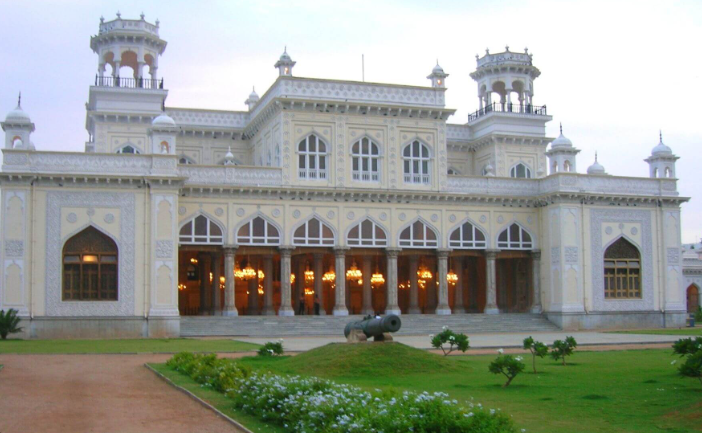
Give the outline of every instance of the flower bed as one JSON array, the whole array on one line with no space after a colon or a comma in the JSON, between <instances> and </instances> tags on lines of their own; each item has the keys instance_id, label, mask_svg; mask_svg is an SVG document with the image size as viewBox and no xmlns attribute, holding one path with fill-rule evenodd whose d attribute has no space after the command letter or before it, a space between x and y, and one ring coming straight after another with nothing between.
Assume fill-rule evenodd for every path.
<instances>
[{"instance_id":1,"label":"flower bed","mask_svg":"<svg viewBox=\"0 0 702 433\"><path fill-rule=\"evenodd\" d=\"M231 398L237 408L265 421L280 425L292 431L313 432L474 432L506 433L515 431L511 420L498 410L486 410L479 404L468 403L464 406L444 393L416 393L410 392L370 391L321 379L258 373L242 367L232 359L217 359L215 355L195 355L185 353L174 356L166 365L188 376L204 386L211 386Z\"/></svg>"}]
</instances>

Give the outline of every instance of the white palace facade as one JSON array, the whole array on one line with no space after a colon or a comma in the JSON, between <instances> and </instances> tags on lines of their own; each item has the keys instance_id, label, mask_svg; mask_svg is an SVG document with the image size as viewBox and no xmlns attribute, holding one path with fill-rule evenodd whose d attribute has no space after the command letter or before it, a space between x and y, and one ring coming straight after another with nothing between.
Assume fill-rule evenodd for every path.
<instances>
[{"instance_id":1,"label":"white palace facade","mask_svg":"<svg viewBox=\"0 0 702 433\"><path fill-rule=\"evenodd\" d=\"M528 52L484 53L471 76L479 87L479 107L466 123L448 123L455 110L444 106L447 74L436 64L426 87L297 77L292 74L295 63L286 51L275 64L280 76L261 97L252 91L245 112L170 107L157 64L166 47L157 23L118 18L101 22L90 44L99 61L87 104L85 153L45 151L31 141L35 125L20 104L1 122L5 137L0 185L2 194L0 308L18 309L29 337L86 336L178 336L181 316L293 315L318 313L339 316L377 312L444 315L521 313L540 314L563 329L682 326L687 311L681 248L680 205L687 200L677 192L674 153L661 141L646 160L651 175L640 178L612 176L596 161L583 173L577 171L577 150L567 137L547 138L544 125L553 119L534 99L534 82L540 74Z\"/></svg>"}]
</instances>

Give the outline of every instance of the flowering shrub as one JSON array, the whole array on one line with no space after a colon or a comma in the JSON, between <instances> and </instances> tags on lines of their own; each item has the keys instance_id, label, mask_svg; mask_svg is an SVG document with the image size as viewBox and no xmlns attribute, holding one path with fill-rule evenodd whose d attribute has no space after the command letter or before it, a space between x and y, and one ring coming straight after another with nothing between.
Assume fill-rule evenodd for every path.
<instances>
[{"instance_id":1,"label":"flowering shrub","mask_svg":"<svg viewBox=\"0 0 702 433\"><path fill-rule=\"evenodd\" d=\"M234 387L234 381L238 378L248 377L251 372L249 368L235 363L234 360L226 358L217 358L216 354L203 355L198 355L188 352L184 352L175 355L166 363L170 368L189 376L194 380L204 386L212 388L220 392L223 392Z\"/></svg>"},{"instance_id":2,"label":"flowering shrub","mask_svg":"<svg viewBox=\"0 0 702 433\"><path fill-rule=\"evenodd\" d=\"M445 356L455 350L459 350L465 352L469 347L469 341L467 336L461 333L459 334L455 333L446 326L444 326L441 333L436 335L430 335L431 343L434 348L440 348ZM448 344L448 348L444 347Z\"/></svg>"},{"instance_id":3,"label":"flowering shrub","mask_svg":"<svg viewBox=\"0 0 702 433\"><path fill-rule=\"evenodd\" d=\"M544 343L534 340L531 336L523 340L523 348L530 351L532 355L533 361L533 372L536 373L536 358L537 356L541 358L545 357L548 353L548 347Z\"/></svg>"},{"instance_id":4,"label":"flowering shrub","mask_svg":"<svg viewBox=\"0 0 702 433\"><path fill-rule=\"evenodd\" d=\"M268 342L264 345L258 350L258 356L278 356L282 355L284 351L283 348L283 341L284 340L280 339L276 342Z\"/></svg>"},{"instance_id":5,"label":"flowering shrub","mask_svg":"<svg viewBox=\"0 0 702 433\"><path fill-rule=\"evenodd\" d=\"M230 387L224 391L237 408L264 421L282 426L288 431L323 432L382 432L386 433L425 432L474 432L511 433L515 432L511 419L497 410L486 410L479 404L468 403L465 407L444 393L426 393L379 391L367 391L357 387L339 384L325 380L295 376L282 376L255 372L251 374L235 374ZM197 363L210 363L210 358L179 353L168 362L168 366L180 372L198 371ZM195 380L201 383L204 377L199 376Z\"/></svg>"},{"instance_id":6,"label":"flowering shrub","mask_svg":"<svg viewBox=\"0 0 702 433\"><path fill-rule=\"evenodd\" d=\"M574 350L577 346L577 342L575 340L573 336L569 336L564 340L558 340L554 341L552 349L550 354L553 359L557 361L561 359L564 366L566 365L566 357L572 355Z\"/></svg>"},{"instance_id":7,"label":"flowering shrub","mask_svg":"<svg viewBox=\"0 0 702 433\"><path fill-rule=\"evenodd\" d=\"M702 337L697 337L693 340L692 338L680 339L673 344L674 353L680 355L681 357L685 357L685 360L678 368L680 376L696 378L702 383Z\"/></svg>"},{"instance_id":8,"label":"flowering shrub","mask_svg":"<svg viewBox=\"0 0 702 433\"><path fill-rule=\"evenodd\" d=\"M499 355L488 367L490 372L494 374L502 374L507 377L507 381L502 387L507 387L515 377L525 369L525 364L521 361L524 359L520 356L514 357L510 355L503 355L500 348L498 351Z\"/></svg>"}]
</instances>

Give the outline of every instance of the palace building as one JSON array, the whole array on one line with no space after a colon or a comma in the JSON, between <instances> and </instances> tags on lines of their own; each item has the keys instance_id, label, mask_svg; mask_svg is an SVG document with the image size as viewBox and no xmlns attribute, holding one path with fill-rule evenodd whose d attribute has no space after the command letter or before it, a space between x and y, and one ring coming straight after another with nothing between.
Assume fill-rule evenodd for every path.
<instances>
[{"instance_id":1,"label":"palace building","mask_svg":"<svg viewBox=\"0 0 702 433\"><path fill-rule=\"evenodd\" d=\"M246 98L247 111L225 111L170 107L166 83L159 73L159 59L166 49L159 24L120 18L101 22L89 45L99 61L86 106L87 140L84 153L46 151L31 141L35 126L20 103L1 123L5 136L0 184L2 195L0 309L18 309L29 337L84 336L180 336L181 316L227 316L234 327L241 316L347 315L380 312L408 315L495 315L519 313L539 314L565 330L639 326L666 327L684 325L687 310L681 244L680 205L688 199L678 195L675 173L676 155L660 140L647 160L650 176L639 178L609 175L596 159L585 173L577 171L578 150L566 136L546 137L545 124L553 119L534 94L534 81L541 75L528 50L483 54L470 76L478 84L478 108L465 122L452 118L455 110L444 105L448 75L438 64L430 71L428 87L296 77L293 73L296 62L286 50L274 64L280 76L260 98L255 91Z\"/></svg>"}]
</instances>

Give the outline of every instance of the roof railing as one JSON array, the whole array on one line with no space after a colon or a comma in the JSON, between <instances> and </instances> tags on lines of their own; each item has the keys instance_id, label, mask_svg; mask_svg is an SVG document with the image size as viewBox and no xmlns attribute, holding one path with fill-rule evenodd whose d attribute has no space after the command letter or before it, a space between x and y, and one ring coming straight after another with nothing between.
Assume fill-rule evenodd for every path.
<instances>
[{"instance_id":1,"label":"roof railing","mask_svg":"<svg viewBox=\"0 0 702 433\"><path fill-rule=\"evenodd\" d=\"M477 111L468 115L468 121L469 123L492 112L500 112L517 114L528 115L540 115L547 116L547 109L546 105L540 106L536 106L529 104L499 103L494 102Z\"/></svg>"},{"instance_id":2,"label":"roof railing","mask_svg":"<svg viewBox=\"0 0 702 433\"><path fill-rule=\"evenodd\" d=\"M96 75L95 80L95 86L102 87L118 87L136 89L164 89L164 82L162 77L161 79L137 78L129 77L125 78L117 76L116 77L110 76L102 76Z\"/></svg>"}]
</instances>

